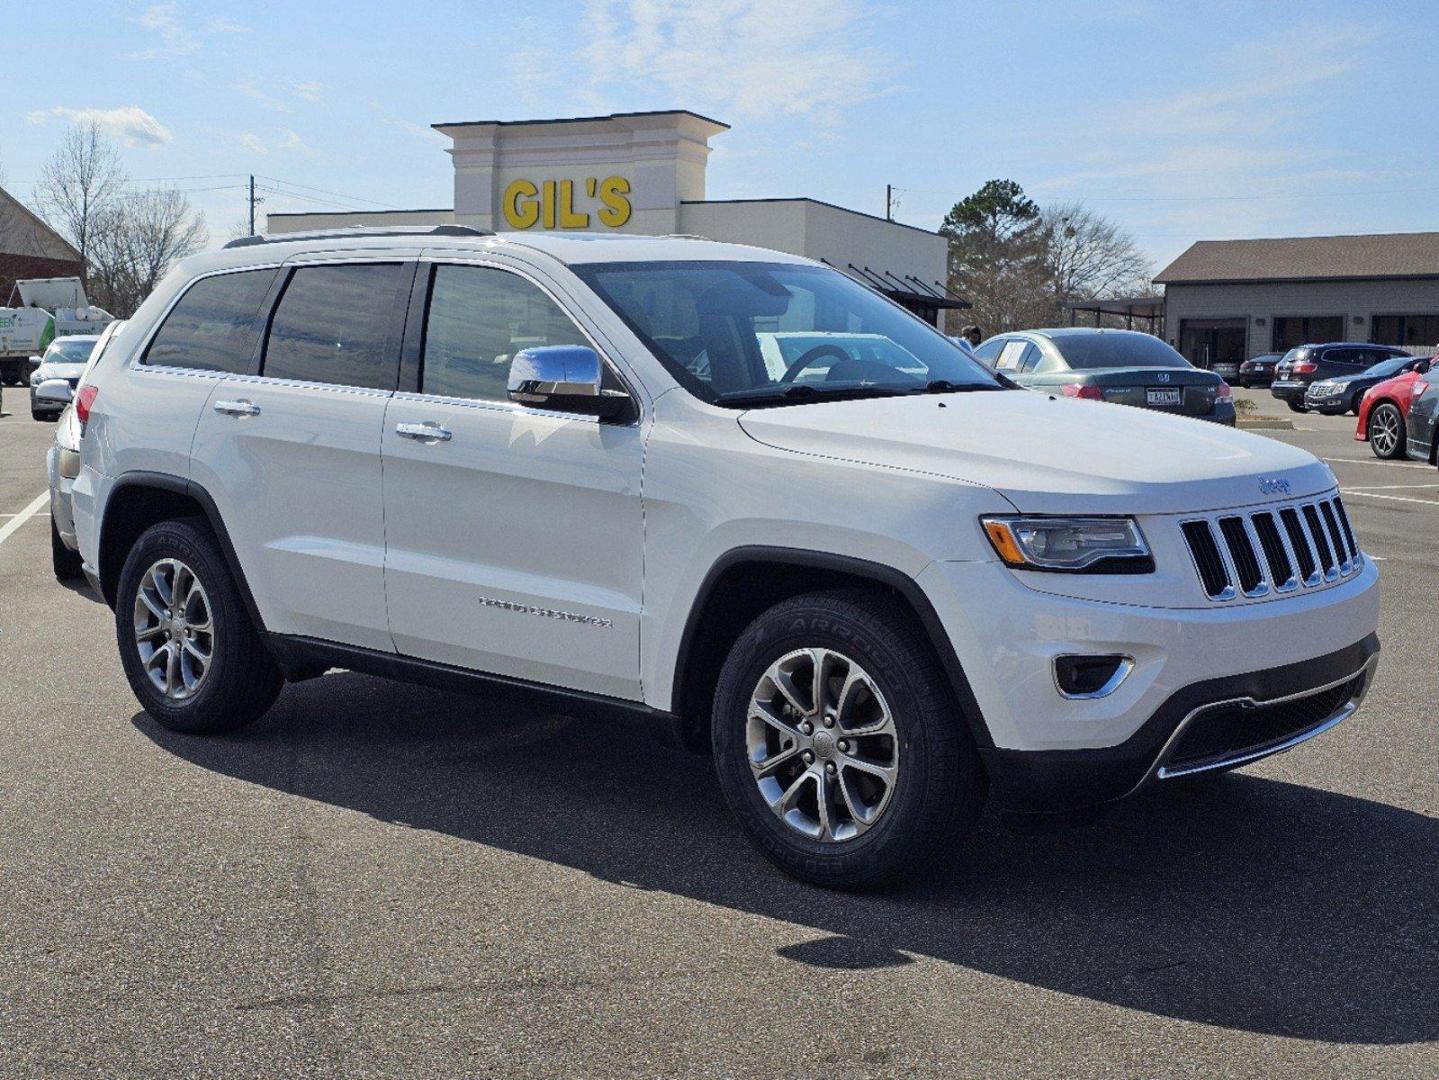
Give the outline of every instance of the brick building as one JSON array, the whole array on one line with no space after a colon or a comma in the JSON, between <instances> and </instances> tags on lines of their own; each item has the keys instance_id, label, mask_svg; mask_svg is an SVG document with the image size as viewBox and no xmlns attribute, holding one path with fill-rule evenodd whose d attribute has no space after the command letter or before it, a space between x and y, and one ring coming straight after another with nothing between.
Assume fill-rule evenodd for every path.
<instances>
[{"instance_id":1,"label":"brick building","mask_svg":"<svg viewBox=\"0 0 1439 1080\"><path fill-rule=\"evenodd\" d=\"M39 218L5 190L0 188L0 307L8 304L15 281L19 279L84 275L84 267L79 252Z\"/></svg>"}]
</instances>

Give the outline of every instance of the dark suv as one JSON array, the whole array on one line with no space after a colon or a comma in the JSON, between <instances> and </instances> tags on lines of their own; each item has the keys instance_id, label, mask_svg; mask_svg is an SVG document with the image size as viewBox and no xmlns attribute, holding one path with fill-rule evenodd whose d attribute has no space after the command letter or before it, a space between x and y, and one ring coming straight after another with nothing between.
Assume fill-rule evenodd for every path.
<instances>
[{"instance_id":1,"label":"dark suv","mask_svg":"<svg viewBox=\"0 0 1439 1080\"><path fill-rule=\"evenodd\" d=\"M1309 385L1318 380L1357 374L1378 363L1393 357L1409 355L1404 349L1392 346L1350 342L1334 342L1321 344L1308 344L1291 349L1277 365L1271 388L1272 397L1284 401L1295 412L1306 412L1305 398Z\"/></svg>"}]
</instances>

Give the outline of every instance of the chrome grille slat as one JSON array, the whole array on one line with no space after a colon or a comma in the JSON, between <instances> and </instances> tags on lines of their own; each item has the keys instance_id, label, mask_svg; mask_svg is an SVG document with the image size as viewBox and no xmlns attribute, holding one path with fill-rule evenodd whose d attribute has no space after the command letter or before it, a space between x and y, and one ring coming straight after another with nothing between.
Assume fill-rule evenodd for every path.
<instances>
[{"instance_id":1,"label":"chrome grille slat","mask_svg":"<svg viewBox=\"0 0 1439 1080\"><path fill-rule=\"evenodd\" d=\"M1363 560L1340 497L1332 495L1249 511L1208 514L1181 522L1181 532L1206 596L1214 602L1251 599L1321 587L1356 574Z\"/></svg>"}]
</instances>

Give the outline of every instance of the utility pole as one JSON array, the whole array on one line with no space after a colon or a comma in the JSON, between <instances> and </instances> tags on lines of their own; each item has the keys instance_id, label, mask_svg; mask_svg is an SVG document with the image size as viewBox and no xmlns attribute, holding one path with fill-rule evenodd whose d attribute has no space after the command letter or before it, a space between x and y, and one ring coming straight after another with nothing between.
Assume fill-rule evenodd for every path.
<instances>
[{"instance_id":1,"label":"utility pole","mask_svg":"<svg viewBox=\"0 0 1439 1080\"><path fill-rule=\"evenodd\" d=\"M886 192L885 217L887 221L892 221L892 184L886 184Z\"/></svg>"},{"instance_id":2,"label":"utility pole","mask_svg":"<svg viewBox=\"0 0 1439 1080\"><path fill-rule=\"evenodd\" d=\"M255 209L256 205L255 186L255 176L250 173L248 186L249 192L249 235L253 236L256 235L255 222Z\"/></svg>"}]
</instances>

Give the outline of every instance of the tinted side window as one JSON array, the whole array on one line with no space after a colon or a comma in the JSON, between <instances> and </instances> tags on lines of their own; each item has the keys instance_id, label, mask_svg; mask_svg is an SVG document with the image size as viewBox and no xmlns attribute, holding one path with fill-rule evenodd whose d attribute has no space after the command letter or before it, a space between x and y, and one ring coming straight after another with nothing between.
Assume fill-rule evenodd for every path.
<instances>
[{"instance_id":1,"label":"tinted side window","mask_svg":"<svg viewBox=\"0 0 1439 1080\"><path fill-rule=\"evenodd\" d=\"M302 267L294 271L271 320L262 367L264 376L378 389L395 389L399 347L393 336L402 263Z\"/></svg>"},{"instance_id":2,"label":"tinted side window","mask_svg":"<svg viewBox=\"0 0 1439 1080\"><path fill-rule=\"evenodd\" d=\"M565 313L543 291L525 279L503 270L486 267L439 265L435 270L424 337L421 392L432 395L505 401L510 360L520 350L532 347L564 345L590 346L588 341Z\"/></svg>"},{"instance_id":3,"label":"tinted side window","mask_svg":"<svg viewBox=\"0 0 1439 1080\"><path fill-rule=\"evenodd\" d=\"M224 274L200 279L187 290L172 309L149 346L142 361L146 364L235 373L249 373L252 355L256 317L275 274L273 268Z\"/></svg>"}]
</instances>

